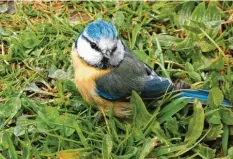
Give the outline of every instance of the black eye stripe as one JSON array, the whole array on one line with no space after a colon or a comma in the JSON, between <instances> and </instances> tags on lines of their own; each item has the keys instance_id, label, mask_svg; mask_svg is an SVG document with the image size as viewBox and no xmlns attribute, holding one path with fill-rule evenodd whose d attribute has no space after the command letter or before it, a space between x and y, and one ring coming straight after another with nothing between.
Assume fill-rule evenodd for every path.
<instances>
[{"instance_id":1,"label":"black eye stripe","mask_svg":"<svg viewBox=\"0 0 233 159\"><path fill-rule=\"evenodd\" d=\"M97 47L97 46L94 42L90 42L90 44L93 49Z\"/></svg>"},{"instance_id":2,"label":"black eye stripe","mask_svg":"<svg viewBox=\"0 0 233 159\"><path fill-rule=\"evenodd\" d=\"M117 46L115 46L111 51L111 53L115 52L117 48Z\"/></svg>"},{"instance_id":3,"label":"black eye stripe","mask_svg":"<svg viewBox=\"0 0 233 159\"><path fill-rule=\"evenodd\" d=\"M83 35L81 36L90 44L91 48L95 49L96 51L101 52L101 49L96 45L97 44L93 42L88 39L88 38Z\"/></svg>"}]
</instances>

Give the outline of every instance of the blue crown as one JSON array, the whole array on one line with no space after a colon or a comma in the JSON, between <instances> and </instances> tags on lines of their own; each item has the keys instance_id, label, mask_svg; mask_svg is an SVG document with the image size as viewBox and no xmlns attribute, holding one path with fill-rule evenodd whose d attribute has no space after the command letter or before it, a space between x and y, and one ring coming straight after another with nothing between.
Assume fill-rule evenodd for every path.
<instances>
[{"instance_id":1,"label":"blue crown","mask_svg":"<svg viewBox=\"0 0 233 159\"><path fill-rule=\"evenodd\" d=\"M85 35L94 40L100 40L102 38L109 38L113 39L117 37L117 32L113 24L110 23L105 21L99 20L100 21L95 21L91 23L90 22L86 28L85 27L84 33Z\"/></svg>"}]
</instances>

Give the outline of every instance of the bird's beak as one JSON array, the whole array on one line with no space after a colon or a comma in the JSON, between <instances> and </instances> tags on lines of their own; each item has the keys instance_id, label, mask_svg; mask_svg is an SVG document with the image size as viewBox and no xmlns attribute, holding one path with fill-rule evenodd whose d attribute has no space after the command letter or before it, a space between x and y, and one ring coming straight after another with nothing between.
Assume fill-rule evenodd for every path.
<instances>
[{"instance_id":1,"label":"bird's beak","mask_svg":"<svg viewBox=\"0 0 233 159\"><path fill-rule=\"evenodd\" d=\"M104 57L108 58L109 60L111 57L111 52L108 50L107 50L104 55Z\"/></svg>"}]
</instances>

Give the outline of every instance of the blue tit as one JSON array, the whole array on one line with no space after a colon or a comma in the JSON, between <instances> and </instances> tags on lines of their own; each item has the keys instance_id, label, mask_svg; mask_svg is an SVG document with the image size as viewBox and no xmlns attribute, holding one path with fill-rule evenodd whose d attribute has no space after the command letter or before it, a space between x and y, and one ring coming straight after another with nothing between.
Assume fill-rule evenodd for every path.
<instances>
[{"instance_id":1,"label":"blue tit","mask_svg":"<svg viewBox=\"0 0 233 159\"><path fill-rule=\"evenodd\" d=\"M131 52L120 38L113 24L105 21L95 21L88 24L84 30L79 36L72 49L71 58L75 73L75 83L84 100L89 103L95 103L98 107L100 109L104 111L108 111L113 107L115 116L123 118L131 115L132 111L129 100L132 90L134 90L139 93L143 100L155 99L173 90L176 87L170 79L158 76L152 69L141 61ZM207 101L208 91L200 90L182 90L181 96L188 98L197 98L205 102ZM226 101L224 101L225 106L230 104Z\"/></svg>"}]
</instances>

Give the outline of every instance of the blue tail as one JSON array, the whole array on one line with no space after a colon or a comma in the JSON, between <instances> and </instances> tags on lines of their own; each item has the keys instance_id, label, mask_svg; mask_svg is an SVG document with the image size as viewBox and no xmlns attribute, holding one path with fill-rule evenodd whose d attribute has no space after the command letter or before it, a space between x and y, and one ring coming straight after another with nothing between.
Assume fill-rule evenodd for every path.
<instances>
[{"instance_id":1,"label":"blue tail","mask_svg":"<svg viewBox=\"0 0 233 159\"><path fill-rule=\"evenodd\" d=\"M202 104L207 104L208 100L209 91L207 90L193 90L191 89L187 90L185 89L181 91L180 96L180 97L184 97L189 99L193 99L191 102L195 101L193 100L195 99L199 99L200 100ZM225 99L224 99L222 103L222 105L226 107L230 107L231 105L229 101Z\"/></svg>"}]
</instances>

